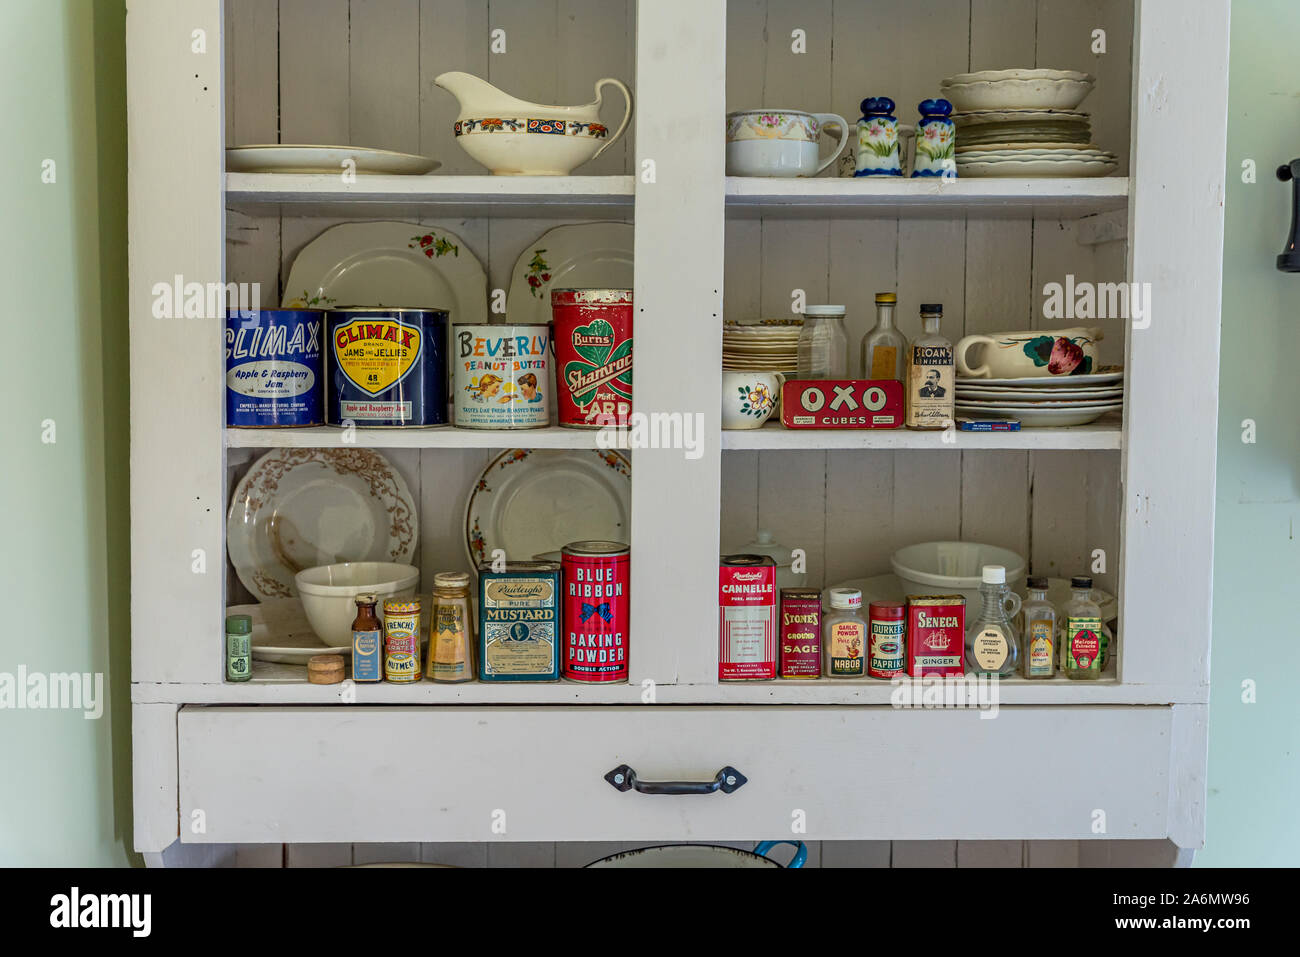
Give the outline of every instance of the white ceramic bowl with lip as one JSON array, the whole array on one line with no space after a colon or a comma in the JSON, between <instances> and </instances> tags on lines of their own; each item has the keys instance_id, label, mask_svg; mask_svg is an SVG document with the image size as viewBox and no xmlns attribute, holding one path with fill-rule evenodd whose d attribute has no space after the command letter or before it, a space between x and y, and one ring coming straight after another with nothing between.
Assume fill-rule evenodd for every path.
<instances>
[{"instance_id":1,"label":"white ceramic bowl with lip","mask_svg":"<svg viewBox=\"0 0 1300 957\"><path fill-rule=\"evenodd\" d=\"M722 373L722 429L727 430L748 430L761 428L777 409L785 376L779 372L765 371L732 371Z\"/></svg>"},{"instance_id":2,"label":"white ceramic bowl with lip","mask_svg":"<svg viewBox=\"0 0 1300 957\"><path fill-rule=\"evenodd\" d=\"M851 127L841 115L826 113L810 113L794 110L747 110L728 113L726 133L726 175L737 176L806 177L815 176L835 161L847 144ZM835 129L838 138L834 150L823 159L820 155L820 137Z\"/></svg>"},{"instance_id":3,"label":"white ceramic bowl with lip","mask_svg":"<svg viewBox=\"0 0 1300 957\"><path fill-rule=\"evenodd\" d=\"M352 626L357 610L354 599L359 594L373 593L379 600L375 610L382 621L384 598L414 597L420 573L416 566L387 562L356 562L335 564L304 569L295 575L295 583L308 621L316 635L329 647L352 646Z\"/></svg>"},{"instance_id":4,"label":"white ceramic bowl with lip","mask_svg":"<svg viewBox=\"0 0 1300 957\"><path fill-rule=\"evenodd\" d=\"M1011 591L1024 590L1026 563L1023 557L1011 550L991 545L967 542L941 541L920 543L900 549L891 555L890 563L907 596L924 595L961 594L967 599L968 614L973 602L975 611L979 610L982 569L984 565L1002 565L1006 570L1006 584Z\"/></svg>"}]
</instances>

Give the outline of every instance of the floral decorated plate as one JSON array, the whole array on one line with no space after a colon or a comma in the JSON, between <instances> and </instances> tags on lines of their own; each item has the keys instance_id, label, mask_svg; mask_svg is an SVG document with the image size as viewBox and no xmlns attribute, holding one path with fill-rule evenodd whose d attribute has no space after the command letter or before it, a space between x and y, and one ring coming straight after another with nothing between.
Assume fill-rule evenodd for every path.
<instances>
[{"instance_id":1,"label":"floral decorated plate","mask_svg":"<svg viewBox=\"0 0 1300 957\"><path fill-rule=\"evenodd\" d=\"M1002 378L976 378L958 377L955 382L958 389L971 385L983 387L1027 387L1032 389L1055 388L1063 388L1068 389L1105 386L1122 383L1124 374L1122 367L1102 366L1096 373L1061 376Z\"/></svg>"},{"instance_id":2,"label":"floral decorated plate","mask_svg":"<svg viewBox=\"0 0 1300 957\"><path fill-rule=\"evenodd\" d=\"M481 263L460 237L442 227L399 222L346 223L327 229L300 251L290 271L282 301L284 307L374 306L448 309L451 323L488 323L487 280Z\"/></svg>"},{"instance_id":3,"label":"floral decorated plate","mask_svg":"<svg viewBox=\"0 0 1300 957\"><path fill-rule=\"evenodd\" d=\"M415 503L401 474L379 453L363 448L317 449L280 449L271 451L255 462L236 487L227 515L227 544L229 557L241 582L260 600L296 597L295 574L305 568L351 561L380 561L410 563L415 554L419 527Z\"/></svg>"},{"instance_id":4,"label":"floral decorated plate","mask_svg":"<svg viewBox=\"0 0 1300 957\"><path fill-rule=\"evenodd\" d=\"M503 549L507 561L526 561L541 553L558 551L571 542L589 540L630 541L630 463L623 454L612 450L509 449L494 457L471 488L465 516L465 544L471 567L492 560L494 549Z\"/></svg>"},{"instance_id":5,"label":"floral decorated plate","mask_svg":"<svg viewBox=\"0 0 1300 957\"><path fill-rule=\"evenodd\" d=\"M604 288L621 289L633 287L633 225L621 223L590 223L556 227L544 233L522 251L514 268L507 300L507 318L512 324L547 323L552 319L550 291L559 288Z\"/></svg>"}]
</instances>

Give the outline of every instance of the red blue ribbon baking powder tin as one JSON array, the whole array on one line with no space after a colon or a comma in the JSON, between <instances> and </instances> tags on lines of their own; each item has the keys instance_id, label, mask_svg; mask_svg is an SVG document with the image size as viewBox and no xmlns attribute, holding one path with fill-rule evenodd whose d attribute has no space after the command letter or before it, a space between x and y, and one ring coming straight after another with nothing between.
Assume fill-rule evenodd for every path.
<instances>
[{"instance_id":1,"label":"red blue ribbon baking powder tin","mask_svg":"<svg viewBox=\"0 0 1300 957\"><path fill-rule=\"evenodd\" d=\"M238 428L303 427L320 425L322 420L324 388L323 363L323 337L324 313L318 310L294 309L233 310L226 312L226 417L228 426Z\"/></svg>"},{"instance_id":2,"label":"red blue ribbon baking powder tin","mask_svg":"<svg viewBox=\"0 0 1300 957\"><path fill-rule=\"evenodd\" d=\"M440 309L376 308L349 307L329 310L327 317L329 383L326 398L326 422L331 425L355 425L359 427L418 427L447 424L448 418L448 372L447 359L448 311Z\"/></svg>"}]
</instances>

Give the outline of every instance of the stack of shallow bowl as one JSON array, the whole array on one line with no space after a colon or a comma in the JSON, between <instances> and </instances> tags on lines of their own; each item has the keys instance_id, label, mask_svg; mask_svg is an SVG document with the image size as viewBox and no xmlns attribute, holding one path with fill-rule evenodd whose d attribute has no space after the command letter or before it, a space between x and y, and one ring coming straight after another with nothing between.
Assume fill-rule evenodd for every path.
<instances>
[{"instance_id":1,"label":"stack of shallow bowl","mask_svg":"<svg viewBox=\"0 0 1300 957\"><path fill-rule=\"evenodd\" d=\"M1119 412L1123 405L1123 370L1118 367L1102 367L1096 374L1048 376L1006 379L959 377L956 381L955 410L959 418L1015 418L1025 427L1064 427L1087 424L1110 412Z\"/></svg>"},{"instance_id":2,"label":"stack of shallow bowl","mask_svg":"<svg viewBox=\"0 0 1300 957\"><path fill-rule=\"evenodd\" d=\"M728 321L724 323L723 340L723 371L754 371L779 372L788 376L797 370L797 344L802 325L800 319L770 319L751 322Z\"/></svg>"},{"instance_id":3,"label":"stack of shallow bowl","mask_svg":"<svg viewBox=\"0 0 1300 957\"><path fill-rule=\"evenodd\" d=\"M1117 156L1092 144L1090 115L1077 109L1093 88L1096 78L1082 72L1037 69L989 71L956 75L941 81L942 96L953 103L957 136L956 161L959 176L988 177L1079 177L1104 176L1117 170Z\"/></svg>"}]
</instances>

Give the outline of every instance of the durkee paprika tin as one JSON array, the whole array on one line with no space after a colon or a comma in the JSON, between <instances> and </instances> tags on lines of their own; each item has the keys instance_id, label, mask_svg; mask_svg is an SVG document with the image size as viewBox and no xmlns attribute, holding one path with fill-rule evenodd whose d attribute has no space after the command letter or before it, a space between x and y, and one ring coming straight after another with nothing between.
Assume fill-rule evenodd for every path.
<instances>
[{"instance_id":1,"label":"durkee paprika tin","mask_svg":"<svg viewBox=\"0 0 1300 957\"><path fill-rule=\"evenodd\" d=\"M867 674L872 678L888 679L905 673L905 626L905 605L900 602L878 601L869 603L869 625Z\"/></svg>"},{"instance_id":2,"label":"durkee paprika tin","mask_svg":"<svg viewBox=\"0 0 1300 957\"><path fill-rule=\"evenodd\" d=\"M720 567L720 589L719 680L770 680L776 677L777 643L777 613L774 560L770 556L748 555L722 556Z\"/></svg>"},{"instance_id":3,"label":"durkee paprika tin","mask_svg":"<svg viewBox=\"0 0 1300 957\"><path fill-rule=\"evenodd\" d=\"M448 369L446 360L448 313L440 309L388 309L351 307L329 311L327 319L329 346L329 388L326 405L326 424L374 427L420 427L447 423L447 389Z\"/></svg>"},{"instance_id":4,"label":"durkee paprika tin","mask_svg":"<svg viewBox=\"0 0 1300 957\"><path fill-rule=\"evenodd\" d=\"M632 350L633 346L632 289L555 289L551 294L557 389L557 418L560 426L578 428L596 428L627 425L632 406Z\"/></svg>"},{"instance_id":5,"label":"durkee paprika tin","mask_svg":"<svg viewBox=\"0 0 1300 957\"><path fill-rule=\"evenodd\" d=\"M821 674L821 593L818 589L786 588L780 590L780 625L779 676L784 679L818 678Z\"/></svg>"},{"instance_id":6,"label":"durkee paprika tin","mask_svg":"<svg viewBox=\"0 0 1300 957\"><path fill-rule=\"evenodd\" d=\"M561 674L564 679L592 683L625 682L628 678L629 567L630 550L626 544L606 541L583 541L569 544L562 549L563 627Z\"/></svg>"}]
</instances>

